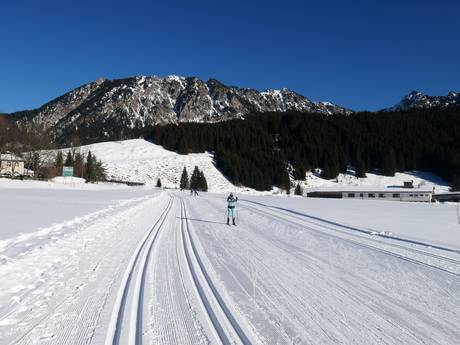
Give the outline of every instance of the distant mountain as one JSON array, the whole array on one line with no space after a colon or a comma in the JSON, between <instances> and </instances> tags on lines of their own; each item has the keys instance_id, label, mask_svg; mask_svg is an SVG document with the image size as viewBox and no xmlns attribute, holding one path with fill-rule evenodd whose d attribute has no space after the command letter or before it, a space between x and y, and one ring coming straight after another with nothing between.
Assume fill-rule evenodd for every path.
<instances>
[{"instance_id":1,"label":"distant mountain","mask_svg":"<svg viewBox=\"0 0 460 345\"><path fill-rule=\"evenodd\" d=\"M430 96L418 91L413 91L406 96L397 104L393 107L384 109L384 111L404 111L416 108L423 108L444 107L451 106L460 105L460 93L456 92L449 92L447 96Z\"/></svg>"},{"instance_id":2,"label":"distant mountain","mask_svg":"<svg viewBox=\"0 0 460 345\"><path fill-rule=\"evenodd\" d=\"M343 114L351 113L351 111L328 102L313 102L301 95L287 89L260 91L253 89L227 86L214 79L205 82L195 77L187 77L170 76L163 78L153 76L149 77L142 76L115 80L100 79L75 89L53 100L37 109L13 113L11 117L15 122L26 126L31 123L43 125L55 140L64 141L72 136L78 136L84 142L90 142L125 138L127 133L134 133L138 130L156 124L188 122L216 122L243 117L248 113L273 111L280 112L293 111L322 113L326 115L338 113Z\"/></svg>"}]
</instances>

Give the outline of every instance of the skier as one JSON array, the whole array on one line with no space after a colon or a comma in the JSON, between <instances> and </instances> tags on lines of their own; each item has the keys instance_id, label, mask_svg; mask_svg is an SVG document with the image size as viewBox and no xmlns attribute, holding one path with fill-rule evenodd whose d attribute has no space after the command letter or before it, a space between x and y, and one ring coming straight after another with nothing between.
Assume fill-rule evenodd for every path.
<instances>
[{"instance_id":1,"label":"skier","mask_svg":"<svg viewBox=\"0 0 460 345\"><path fill-rule=\"evenodd\" d=\"M232 192L230 194L227 199L227 207L228 205L227 212L227 225L230 225L230 217L232 218L233 224L234 225L236 225L235 220L235 212L236 202L238 201L238 197L234 197Z\"/></svg>"}]
</instances>

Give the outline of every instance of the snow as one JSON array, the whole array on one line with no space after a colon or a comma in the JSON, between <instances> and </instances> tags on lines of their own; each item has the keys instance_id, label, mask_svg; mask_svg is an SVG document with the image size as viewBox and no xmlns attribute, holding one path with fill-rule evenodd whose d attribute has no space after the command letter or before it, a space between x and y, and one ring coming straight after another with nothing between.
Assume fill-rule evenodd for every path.
<instances>
[{"instance_id":1,"label":"snow","mask_svg":"<svg viewBox=\"0 0 460 345\"><path fill-rule=\"evenodd\" d=\"M1 235L0 240L0 344L205 344L457 344L460 334L460 231L454 204L436 204L351 200L328 200L293 197L238 195L236 227L225 225L225 195L204 193L192 198L189 193L145 187L132 188L109 185L68 184L0 180ZM169 153L137 143L132 146L146 161L165 154L160 160L169 159ZM112 164L123 164L123 160L107 145L106 157L112 157Z\"/></svg>"},{"instance_id":2,"label":"snow","mask_svg":"<svg viewBox=\"0 0 460 345\"><path fill-rule=\"evenodd\" d=\"M142 139L99 143L75 148L85 154L90 150L102 161L107 172L109 179L144 183L148 186L155 186L159 177L164 187L171 188L178 188L182 171L185 165L190 176L195 166L204 171L210 192L235 192L262 195L283 193L278 188L265 192L259 192L250 188L235 186L215 167L213 154L209 153L199 153L183 155L167 150L160 146ZM356 178L352 170L347 174L340 174L335 180L327 180L320 178L318 174L311 172L307 173L305 181L293 181L294 185L300 182L305 192L327 189L332 190L363 190L367 189L378 190L390 188L394 190L403 186L404 182L413 180L415 187L423 190L432 191L434 186L436 193L448 192L449 188L448 184L433 174L417 171L398 173L391 177L368 173L366 178ZM65 155L68 149L63 149Z\"/></svg>"},{"instance_id":3,"label":"snow","mask_svg":"<svg viewBox=\"0 0 460 345\"><path fill-rule=\"evenodd\" d=\"M167 150L160 146L141 139L128 140L115 142L107 142L84 146L79 149L84 153L90 151L96 155L97 159L102 161L110 179L134 182L141 182L151 186L155 186L158 178L160 178L163 186L170 188L178 188L182 171L185 166L190 177L196 165L204 172L210 191L229 191L234 190L234 186L215 168L213 155L209 153L201 153L185 155L181 155Z\"/></svg>"},{"instance_id":4,"label":"snow","mask_svg":"<svg viewBox=\"0 0 460 345\"><path fill-rule=\"evenodd\" d=\"M372 232L390 234L398 238L428 243L460 251L460 227L456 211L457 204L422 203L366 200L332 199L304 198L285 198L281 203L278 197L267 196L263 200L263 205L282 207L301 214L307 217L312 216L311 221L320 221L326 219L331 222L337 222L345 226L354 227L358 230L363 230L367 232ZM259 201L257 197L245 195L244 200Z\"/></svg>"},{"instance_id":5,"label":"snow","mask_svg":"<svg viewBox=\"0 0 460 345\"><path fill-rule=\"evenodd\" d=\"M82 184L86 183L86 180L82 178L75 177L69 176L63 177L65 176L58 176L56 177L51 179L50 182L56 183L73 184Z\"/></svg>"},{"instance_id":6,"label":"snow","mask_svg":"<svg viewBox=\"0 0 460 345\"><path fill-rule=\"evenodd\" d=\"M151 188L128 188L122 185L102 184L64 184L52 182L24 181L0 179L0 211L1 216L0 249L8 246L14 241L14 237L21 236L40 230L47 234L56 231L60 231L67 226L84 221L84 216L113 208L119 203L150 194Z\"/></svg>"},{"instance_id":7,"label":"snow","mask_svg":"<svg viewBox=\"0 0 460 345\"><path fill-rule=\"evenodd\" d=\"M306 174L306 181L294 181L301 184L305 191L326 190L401 190L405 182L413 181L414 191L420 190L433 191L433 186L435 189L435 193L447 192L450 186L444 181L435 175L431 173L416 171L401 173L395 173L395 176L384 176L373 173L367 173L365 178L358 178L354 176L354 172L350 170L350 173L344 174L339 174L336 179L330 180L321 179L318 174L310 172ZM411 189L405 189L407 192Z\"/></svg>"}]
</instances>

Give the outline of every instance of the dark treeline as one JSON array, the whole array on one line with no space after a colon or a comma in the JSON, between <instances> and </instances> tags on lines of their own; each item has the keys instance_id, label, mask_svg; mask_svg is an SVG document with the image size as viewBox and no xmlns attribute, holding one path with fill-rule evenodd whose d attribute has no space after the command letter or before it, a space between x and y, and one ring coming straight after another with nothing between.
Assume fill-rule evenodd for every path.
<instances>
[{"instance_id":1,"label":"dark treeline","mask_svg":"<svg viewBox=\"0 0 460 345\"><path fill-rule=\"evenodd\" d=\"M433 172L450 182L454 190L460 190L460 108L435 108L400 112L372 113L365 112L348 115L336 115L326 116L319 114L291 113L266 113L249 116L244 120L237 120L213 124L185 123L178 125L167 125L154 127L149 139L171 150L183 153L210 151L215 153L216 165L233 183L245 185L260 190L270 189L273 185L285 188L288 184L288 167L292 167L291 172L296 179L304 179L306 171L319 167L323 170L323 177L331 179L347 169L348 164L354 166L358 176L365 176L366 172L377 171L385 175L391 176L398 171L420 170Z\"/></svg>"},{"instance_id":2,"label":"dark treeline","mask_svg":"<svg viewBox=\"0 0 460 345\"><path fill-rule=\"evenodd\" d=\"M151 136L148 138L168 149L184 154L195 152L213 151L215 155L216 165L233 183L250 186L259 190L268 190L274 185L282 186L288 178L283 158L273 149L273 137L256 121L234 120L215 124L184 123L179 125L168 125L155 127Z\"/></svg>"}]
</instances>

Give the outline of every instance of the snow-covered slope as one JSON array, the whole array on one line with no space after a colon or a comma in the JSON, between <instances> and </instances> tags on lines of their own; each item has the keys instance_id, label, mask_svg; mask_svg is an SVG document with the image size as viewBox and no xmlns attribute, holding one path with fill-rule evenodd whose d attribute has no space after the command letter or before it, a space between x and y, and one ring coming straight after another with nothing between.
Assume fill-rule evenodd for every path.
<instances>
[{"instance_id":1,"label":"snow-covered slope","mask_svg":"<svg viewBox=\"0 0 460 345\"><path fill-rule=\"evenodd\" d=\"M212 154L205 153L182 155L167 150L160 146L141 139L123 141L101 143L84 146L80 148L83 153L90 151L95 154L97 158L103 162L109 179L145 183L152 186L156 185L157 179L160 178L163 186L171 188L178 188L182 171L185 166L190 177L196 165L203 171L208 183L209 191L214 191L218 192L235 190L233 186L220 172L214 165Z\"/></svg>"},{"instance_id":2,"label":"snow-covered slope","mask_svg":"<svg viewBox=\"0 0 460 345\"><path fill-rule=\"evenodd\" d=\"M216 168L212 153L199 153L183 155L164 149L163 147L141 139L99 143L76 148L85 154L89 151L95 154L97 158L103 162L109 179L144 183L149 186L155 186L159 177L163 186L170 188L178 188L182 171L185 166L190 176L195 166L204 171L210 192L225 192L236 191L249 194L276 194L283 192L276 188L269 192L257 192L249 188L235 186ZM366 178L356 178L351 170L349 174L340 174L336 179L326 180L311 172L307 173L305 181L293 181L294 184L300 183L306 192L320 188L328 187L337 189L363 186L375 188L402 186L405 181L414 181L414 186L431 190L434 185L436 192L446 192L449 188L448 184L433 174L418 171L403 173L396 173L394 177L391 177L368 173Z\"/></svg>"}]
</instances>

